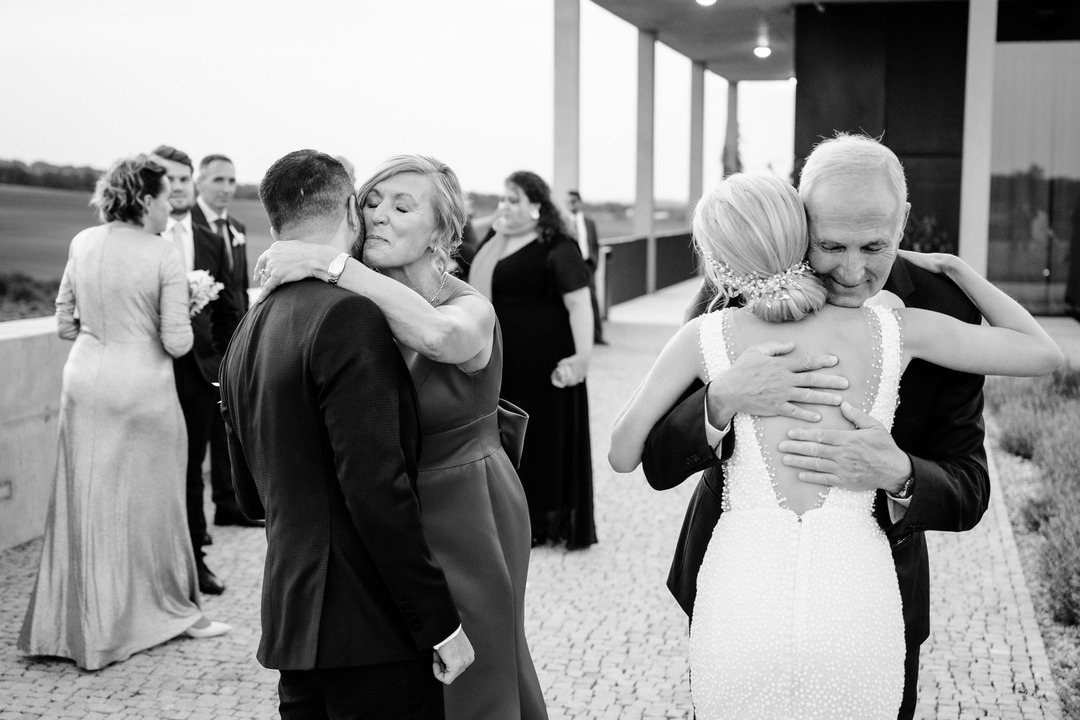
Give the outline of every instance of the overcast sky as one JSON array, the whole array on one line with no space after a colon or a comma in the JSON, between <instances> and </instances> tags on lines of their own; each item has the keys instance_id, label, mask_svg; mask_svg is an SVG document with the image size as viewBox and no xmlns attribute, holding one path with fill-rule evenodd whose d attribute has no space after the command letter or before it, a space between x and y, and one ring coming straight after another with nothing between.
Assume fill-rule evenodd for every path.
<instances>
[{"instance_id":1,"label":"overcast sky","mask_svg":"<svg viewBox=\"0 0 1080 720\"><path fill-rule=\"evenodd\" d=\"M553 0L189 0L170 4L137 0L0 0L0 158L105 167L116 158L168 143L198 158L220 152L234 158L240 182L257 182L271 161L292 150L309 147L350 157L362 177L386 156L402 152L431 153L451 165L472 192L500 192L503 179L515 169L530 169L552 179ZM637 30L588 1L582 0L581 189L587 200L633 200ZM661 44L657 48L656 197L683 201L688 185L690 63ZM794 87L787 83L743 83L740 87L741 148L746 169L790 173L794 114ZM706 184L718 178L726 118L726 81L706 73Z\"/></svg>"}]
</instances>

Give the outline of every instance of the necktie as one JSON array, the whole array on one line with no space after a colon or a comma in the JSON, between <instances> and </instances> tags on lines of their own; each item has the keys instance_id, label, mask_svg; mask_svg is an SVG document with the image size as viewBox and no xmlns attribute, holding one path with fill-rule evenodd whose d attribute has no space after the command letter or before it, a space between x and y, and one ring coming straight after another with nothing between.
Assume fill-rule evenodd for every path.
<instances>
[{"instance_id":1,"label":"necktie","mask_svg":"<svg viewBox=\"0 0 1080 720\"><path fill-rule=\"evenodd\" d=\"M218 232L223 239L225 247L225 255L229 272L231 273L233 269L233 254L228 229L227 219L219 218L214 221Z\"/></svg>"}]
</instances>

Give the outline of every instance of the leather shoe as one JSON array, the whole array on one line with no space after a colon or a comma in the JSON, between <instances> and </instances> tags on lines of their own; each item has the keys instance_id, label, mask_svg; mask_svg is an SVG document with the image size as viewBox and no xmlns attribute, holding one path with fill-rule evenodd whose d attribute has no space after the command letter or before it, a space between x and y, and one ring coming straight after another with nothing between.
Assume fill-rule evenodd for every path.
<instances>
[{"instance_id":1,"label":"leather shoe","mask_svg":"<svg viewBox=\"0 0 1080 720\"><path fill-rule=\"evenodd\" d=\"M188 628L185 632L187 636L200 639L214 637L226 634L232 630L232 626L225 623L214 621L209 621L207 626L200 628L193 626Z\"/></svg>"},{"instance_id":2,"label":"leather shoe","mask_svg":"<svg viewBox=\"0 0 1080 720\"><path fill-rule=\"evenodd\" d=\"M265 527L265 520L252 520L238 510L230 510L218 509L215 514L214 525L219 526L263 527Z\"/></svg>"},{"instance_id":3,"label":"leather shoe","mask_svg":"<svg viewBox=\"0 0 1080 720\"><path fill-rule=\"evenodd\" d=\"M204 594L213 595L219 595L223 593L225 589L225 584L217 578L215 574L202 564L198 569L198 580L200 592Z\"/></svg>"}]
</instances>

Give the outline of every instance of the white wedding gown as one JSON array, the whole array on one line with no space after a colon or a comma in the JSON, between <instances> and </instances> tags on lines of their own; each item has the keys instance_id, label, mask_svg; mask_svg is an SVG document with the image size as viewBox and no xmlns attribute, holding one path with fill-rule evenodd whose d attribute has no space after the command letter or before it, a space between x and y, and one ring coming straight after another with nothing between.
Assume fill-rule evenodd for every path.
<instances>
[{"instance_id":1,"label":"white wedding gown","mask_svg":"<svg viewBox=\"0 0 1080 720\"><path fill-rule=\"evenodd\" d=\"M691 685L697 719L881 719L894 720L901 702L904 678L904 629L898 584L889 544L872 513L874 493L831 488L821 505L798 516L778 500L754 417L739 415L734 419L735 453L725 464L724 511L714 531L700 570L690 641ZM870 414L890 429L897 403L901 356L900 321L887 307L865 308L881 343L874 351L879 379ZM700 327L700 344L710 379L731 366L725 334L727 310L706 315Z\"/></svg>"}]
</instances>

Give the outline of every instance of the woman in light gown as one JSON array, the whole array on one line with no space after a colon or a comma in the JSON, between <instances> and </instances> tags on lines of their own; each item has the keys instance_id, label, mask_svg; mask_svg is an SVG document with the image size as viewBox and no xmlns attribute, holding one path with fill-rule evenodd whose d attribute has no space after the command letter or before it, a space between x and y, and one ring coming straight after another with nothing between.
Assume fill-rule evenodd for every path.
<instances>
[{"instance_id":1,"label":"woman in light gown","mask_svg":"<svg viewBox=\"0 0 1080 720\"><path fill-rule=\"evenodd\" d=\"M80 668L95 670L178 636L209 637L229 631L229 625L209 621L201 614L194 558L187 538L184 484L186 433L174 383L172 358L186 353L192 344L187 281L175 245L159 236L171 210L165 170L142 155L117 161L99 181L92 202L105 224L82 231L72 241L56 304L59 336L74 342L63 371L55 486L47 517L39 571L17 646L27 654L71 658Z\"/></svg>"},{"instance_id":2,"label":"woman in light gown","mask_svg":"<svg viewBox=\"0 0 1080 720\"><path fill-rule=\"evenodd\" d=\"M872 514L874 492L827 488L798 481L798 469L777 463L776 447L799 422L790 418L735 415L735 452L725 464L724 508L700 569L690 644L692 694L698 720L717 718L896 718L904 682L904 628L897 580L888 541ZM743 295L747 306L709 313L686 324L668 344L615 423L609 460L619 473L637 468L648 432L695 377L705 382L725 371L744 349L768 341L792 341L800 352L836 355L838 372L851 381L844 400L891 428L900 376L910 360L920 358L945 367L977 374L1036 375L1050 372L1062 363L1060 350L1023 308L954 256L905 253L907 260L953 279L979 308L991 327L972 325L938 313L911 308L894 310L881 305L849 308L825 304L826 290L804 261L807 250L806 216L799 195L787 182L768 176L733 175L698 202L693 221L694 239L709 279L730 296ZM837 407L822 407L819 428L851 428Z\"/></svg>"},{"instance_id":3,"label":"woman in light gown","mask_svg":"<svg viewBox=\"0 0 1080 720\"><path fill-rule=\"evenodd\" d=\"M450 258L460 243L466 218L465 199L454 171L436 159L415 154L388 158L361 187L357 197L365 231L350 257L318 242L276 242L256 261L255 276L263 279L264 293L283 283L310 277L335 281L340 287L372 299L384 313L408 365L417 391L423 436L417 488L427 540L445 575L476 657L472 666L443 691L447 720L546 720L546 708L524 631L524 603L530 551L529 514L520 480L500 441L497 410L502 376L502 338L493 307L479 292L447 272Z\"/></svg>"}]
</instances>

